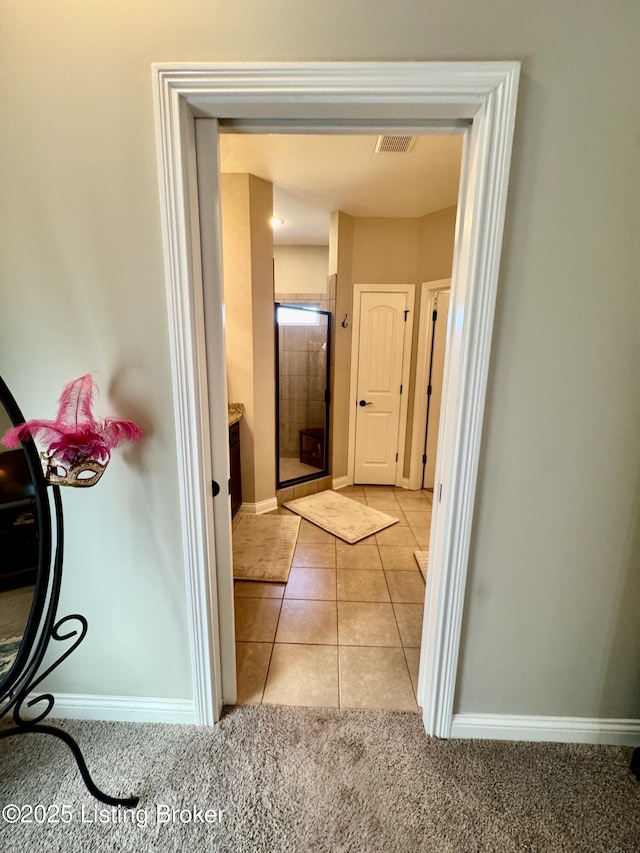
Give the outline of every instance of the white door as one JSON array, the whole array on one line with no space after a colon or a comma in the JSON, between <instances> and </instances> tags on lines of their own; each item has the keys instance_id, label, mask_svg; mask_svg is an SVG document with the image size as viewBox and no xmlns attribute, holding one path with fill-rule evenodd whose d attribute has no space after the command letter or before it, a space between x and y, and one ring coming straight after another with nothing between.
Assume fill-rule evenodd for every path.
<instances>
[{"instance_id":1,"label":"white door","mask_svg":"<svg viewBox=\"0 0 640 853\"><path fill-rule=\"evenodd\" d=\"M359 318L356 355L357 359L355 414L354 483L386 485L398 483L398 471L402 468L406 422L406 401L412 324L413 286L407 284L402 291L361 290L357 286L353 298L359 298Z\"/></svg>"},{"instance_id":2,"label":"white door","mask_svg":"<svg viewBox=\"0 0 640 853\"><path fill-rule=\"evenodd\" d=\"M447 329L450 295L450 291L438 291L435 296L437 301L435 306L436 318L433 328L433 354L429 382L430 389L426 441L426 460L423 481L423 488L433 489L435 482L435 473L440 416L443 388L443 380Z\"/></svg>"}]
</instances>

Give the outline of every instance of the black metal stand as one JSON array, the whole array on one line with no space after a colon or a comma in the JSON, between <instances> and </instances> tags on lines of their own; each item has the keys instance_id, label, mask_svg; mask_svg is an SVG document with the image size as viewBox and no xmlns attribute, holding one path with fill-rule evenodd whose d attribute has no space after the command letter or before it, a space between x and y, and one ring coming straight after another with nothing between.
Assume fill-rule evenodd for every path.
<instances>
[{"instance_id":1,"label":"black metal stand","mask_svg":"<svg viewBox=\"0 0 640 853\"><path fill-rule=\"evenodd\" d=\"M77 613L63 618L56 623L50 633L50 639L61 641L77 637L64 653L39 676L35 680L27 682L14 697L8 708L13 707L13 719L16 727L0 732L0 739L18 735L33 733L48 734L58 738L67 744L74 756L83 781L91 794L103 803L114 806L135 807L139 801L138 797L117 798L106 794L93 782L80 748L72 736L62 729L48 725L40 725L40 721L49 714L54 704L54 697L50 694L42 694L26 702L29 693L73 652L86 636L88 625L86 618ZM25 703L29 709L42 701L46 702L46 707L35 717L24 719L21 713L22 707ZM65 633L60 630L63 625L72 620L77 620L80 624L80 629L75 628Z\"/></svg>"},{"instance_id":2,"label":"black metal stand","mask_svg":"<svg viewBox=\"0 0 640 853\"><path fill-rule=\"evenodd\" d=\"M66 616L54 623L61 585L64 529L60 493L58 486L52 486L56 523L56 547L48 599L44 613L38 613L38 621L42 616L41 628L33 653L21 669L21 673L4 699L8 700L0 712L0 718L11 712L16 727L0 732L0 739L23 734L49 734L63 741L72 751L85 784L90 793L103 803L114 806L135 807L139 801L138 797L117 798L107 795L96 786L91 777L79 746L70 734L59 728L48 725L39 725L50 712L55 702L53 694L45 693L29 699L30 695L44 679L72 653L85 638L88 628L88 623L85 617L79 614ZM42 673L37 674L50 640L60 641L73 640L68 648ZM23 705L30 709L43 702L45 706L40 712L27 718L22 715ZM46 540L50 561L50 543L47 536L41 536ZM76 621L76 625L69 627L69 623ZM43 512L42 502L38 511Z\"/></svg>"},{"instance_id":3,"label":"black metal stand","mask_svg":"<svg viewBox=\"0 0 640 853\"><path fill-rule=\"evenodd\" d=\"M68 745L74 755L79 771L88 790L95 798L104 803L112 806L135 807L139 801L139 797L119 798L109 796L96 786L91 777L79 746L72 736L62 729L47 725L33 724L0 732L0 739L12 736L33 733L49 734L60 739Z\"/></svg>"},{"instance_id":4,"label":"black metal stand","mask_svg":"<svg viewBox=\"0 0 640 853\"><path fill-rule=\"evenodd\" d=\"M638 747L633 750L630 766L631 771L638 781L640 781L640 747Z\"/></svg>"}]
</instances>

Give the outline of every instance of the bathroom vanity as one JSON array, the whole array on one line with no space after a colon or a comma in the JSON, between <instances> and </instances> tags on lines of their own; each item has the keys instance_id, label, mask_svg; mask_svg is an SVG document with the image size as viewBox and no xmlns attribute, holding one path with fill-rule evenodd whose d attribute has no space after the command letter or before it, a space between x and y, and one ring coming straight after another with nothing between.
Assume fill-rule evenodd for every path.
<instances>
[{"instance_id":1,"label":"bathroom vanity","mask_svg":"<svg viewBox=\"0 0 640 853\"><path fill-rule=\"evenodd\" d=\"M231 509L232 517L234 517L239 509L242 503L241 463L240 448L240 421L243 415L243 405L238 403L231 403L229 407L229 442L230 464L230 489Z\"/></svg>"}]
</instances>

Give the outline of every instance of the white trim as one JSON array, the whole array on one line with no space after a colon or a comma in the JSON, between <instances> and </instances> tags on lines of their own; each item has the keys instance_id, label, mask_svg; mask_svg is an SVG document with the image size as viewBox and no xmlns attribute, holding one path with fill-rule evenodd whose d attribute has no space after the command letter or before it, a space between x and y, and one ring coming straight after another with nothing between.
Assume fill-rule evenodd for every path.
<instances>
[{"instance_id":1,"label":"white trim","mask_svg":"<svg viewBox=\"0 0 640 853\"><path fill-rule=\"evenodd\" d=\"M253 503L242 503L238 511L240 514L257 515L273 511L278 509L278 502L276 497Z\"/></svg>"},{"instance_id":2,"label":"white trim","mask_svg":"<svg viewBox=\"0 0 640 853\"><path fill-rule=\"evenodd\" d=\"M336 491L346 487L349 485L349 479L347 476L343 476L332 480L332 489Z\"/></svg>"},{"instance_id":3,"label":"white trim","mask_svg":"<svg viewBox=\"0 0 640 853\"><path fill-rule=\"evenodd\" d=\"M199 245L199 228L195 180L195 134L193 116L183 97L154 72L154 102L169 330L177 453L177 477L187 602L187 614L196 723L209 726L219 719L222 708L221 672L217 596L212 550L214 543L212 480L202 285L199 262L194 262L194 251Z\"/></svg>"},{"instance_id":4,"label":"white trim","mask_svg":"<svg viewBox=\"0 0 640 853\"><path fill-rule=\"evenodd\" d=\"M422 460L426 430L425 416L427 405L427 387L432 334L433 328L430 319L433 308L434 294L439 291L450 290L451 278L428 282L423 282L420 286L420 308L418 320L418 332L416 366L414 386L414 400L410 452L410 468L407 488L414 490L422 489L423 465Z\"/></svg>"},{"instance_id":5,"label":"white trim","mask_svg":"<svg viewBox=\"0 0 640 853\"><path fill-rule=\"evenodd\" d=\"M418 692L427 732L444 738L450 734L461 631L472 518L508 182L520 65L515 62L327 62L323 63L170 63L153 65L156 128L171 351L172 377L176 416L177 462L197 722L207 720L206 706L217 708L216 682L212 676L221 640L206 596L209 573L206 472L202 447L209 444L201 417L207 390L201 383L207 359L198 344L202 331L194 304L192 245L189 238L183 155L192 111L218 118L314 119L318 120L363 119L373 122L448 120L473 119L465 135L453 266L448 358L445 373L436 480L442 487L442 503L435 503Z\"/></svg>"},{"instance_id":6,"label":"white trim","mask_svg":"<svg viewBox=\"0 0 640 853\"><path fill-rule=\"evenodd\" d=\"M194 700L166 699L147 697L74 694L54 694L55 701L48 718L55 719L99 720L110 721L196 724L196 710ZM36 698L40 694L36 693L29 696L29 700ZM35 716L38 710L37 704L32 710Z\"/></svg>"},{"instance_id":7,"label":"white trim","mask_svg":"<svg viewBox=\"0 0 640 853\"><path fill-rule=\"evenodd\" d=\"M199 232L207 235L207 239L198 244L193 258L201 257L202 305L206 359L205 374L201 381L208 389L208 402L211 478L221 486L219 498L213 501L213 517L215 536L209 538L211 571L217 581L212 585L217 595L217 608L212 617L213 637L220 638L215 644L219 661L215 692L217 697L216 720L221 716L222 704L235 704L237 695L232 532L231 506L228 491L224 486L230 482L230 465L223 277L221 211L218 201L220 192L218 137L217 121L194 121L195 176L193 194L196 198ZM206 431L201 438L206 441ZM217 614L217 632L215 620Z\"/></svg>"},{"instance_id":8,"label":"white trim","mask_svg":"<svg viewBox=\"0 0 640 853\"><path fill-rule=\"evenodd\" d=\"M400 486L405 489L409 489L410 488L409 483L409 478L407 477L403 477L400 482Z\"/></svg>"},{"instance_id":9,"label":"white trim","mask_svg":"<svg viewBox=\"0 0 640 853\"><path fill-rule=\"evenodd\" d=\"M444 375L439 434L430 547L430 570L428 575L417 695L427 733L442 737L450 735L461 638L468 563L489 362L508 185L519 73L519 66L513 62L504 72L501 80L484 100L464 141L456 229L447 338L448 350Z\"/></svg>"},{"instance_id":10,"label":"white trim","mask_svg":"<svg viewBox=\"0 0 640 853\"><path fill-rule=\"evenodd\" d=\"M394 476L394 485L400 486L403 480L409 389L412 341L414 322L415 284L363 284L357 283L353 285L352 300L352 333L350 357L349 414L348 435L348 478L351 483L355 482L356 417L357 411L354 404L357 394L359 342L360 336L360 298L363 293L407 293L408 318L405 324L401 382L407 393L401 394L397 441L397 457Z\"/></svg>"},{"instance_id":11,"label":"white trim","mask_svg":"<svg viewBox=\"0 0 640 853\"><path fill-rule=\"evenodd\" d=\"M451 738L464 738L546 742L604 744L630 746L635 747L640 745L640 720L630 719L609 719L487 714L463 714L454 714L451 727Z\"/></svg>"}]
</instances>

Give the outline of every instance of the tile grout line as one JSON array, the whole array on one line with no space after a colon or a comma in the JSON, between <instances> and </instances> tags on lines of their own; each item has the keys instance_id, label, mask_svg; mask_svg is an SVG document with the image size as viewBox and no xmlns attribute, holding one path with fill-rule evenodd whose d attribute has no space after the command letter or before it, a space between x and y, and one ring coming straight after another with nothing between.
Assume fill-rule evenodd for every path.
<instances>
[{"instance_id":1,"label":"tile grout line","mask_svg":"<svg viewBox=\"0 0 640 853\"><path fill-rule=\"evenodd\" d=\"M284 601L284 590L283 595L280 601L280 607L278 613L273 639L271 643L271 649L269 659L262 689L261 699L259 704L263 704L265 692L274 652L275 644L275 640L282 610L282 605ZM286 582L285 584L285 591L286 589Z\"/></svg>"},{"instance_id":2,"label":"tile grout line","mask_svg":"<svg viewBox=\"0 0 640 853\"><path fill-rule=\"evenodd\" d=\"M338 708L344 707L342 694L340 656L340 648L354 648L389 649L402 648L406 671L411 683L411 677L407 658L406 649L416 647L404 645L400 632L397 615L394 605L399 602L394 602L391 593L387 571L384 566L380 549L380 543L374 538L372 543L377 549L377 555L380 565L380 569L384 574L385 585L388 595L388 599L384 601L364 601L344 599L345 603L364 604L391 604L394 617L394 621L400 642L400 646L360 645L349 645L340 643L338 613L339 615L338 573L338 538L332 534L334 546L334 564L332 568L335 572L334 578L336 626L336 643L288 643L292 645L313 646L321 648L336 646L337 666ZM283 612L285 599L293 601L324 602L325 598L305 598L295 599L286 597L287 580L284 585L281 596L238 596L238 598L245 598L255 601L269 599L279 601L277 619L273 639L269 644L271 646L268 664L261 693L260 704L263 704L266 687L273 660L277 634ZM405 514L405 508L396 500L397 506L385 511L398 513L404 521L412 537L417 540L414 528L408 521ZM296 568L318 570L330 570L330 567L299 566L291 567ZM368 568L370 564L364 568L360 567L355 570L366 571L379 571ZM295 545L314 545L323 543L303 543L298 540ZM407 511L413 511L414 505L407 507ZM397 571L412 571L408 567ZM244 640L239 642L264 642L258 641ZM365 492L365 503L369 504ZM421 509L420 505L416 505L415 509ZM413 694L416 701L415 690L412 690ZM344 571L354 570L347 567ZM428 504L429 510L432 506ZM424 612L424 601L422 605ZM408 602L413 604L418 602ZM421 547L418 543L417 547Z\"/></svg>"}]
</instances>

